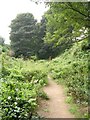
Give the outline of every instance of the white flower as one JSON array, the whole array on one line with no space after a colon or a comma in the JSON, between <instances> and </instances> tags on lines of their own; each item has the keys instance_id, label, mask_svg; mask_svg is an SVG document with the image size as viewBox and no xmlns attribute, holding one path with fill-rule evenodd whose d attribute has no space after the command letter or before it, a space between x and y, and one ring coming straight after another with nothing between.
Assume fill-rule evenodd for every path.
<instances>
[{"instance_id":1,"label":"white flower","mask_svg":"<svg viewBox=\"0 0 90 120\"><path fill-rule=\"evenodd\" d=\"M18 100L20 99L16 97L16 100Z\"/></svg>"},{"instance_id":2,"label":"white flower","mask_svg":"<svg viewBox=\"0 0 90 120\"><path fill-rule=\"evenodd\" d=\"M17 105L17 102L14 102L15 105Z\"/></svg>"},{"instance_id":3,"label":"white flower","mask_svg":"<svg viewBox=\"0 0 90 120\"><path fill-rule=\"evenodd\" d=\"M8 99L11 99L11 96L9 96Z\"/></svg>"},{"instance_id":4,"label":"white flower","mask_svg":"<svg viewBox=\"0 0 90 120\"><path fill-rule=\"evenodd\" d=\"M35 80L34 83L37 83L38 81L39 80Z\"/></svg>"},{"instance_id":5,"label":"white flower","mask_svg":"<svg viewBox=\"0 0 90 120\"><path fill-rule=\"evenodd\" d=\"M16 91L18 91L18 88L16 88Z\"/></svg>"}]
</instances>

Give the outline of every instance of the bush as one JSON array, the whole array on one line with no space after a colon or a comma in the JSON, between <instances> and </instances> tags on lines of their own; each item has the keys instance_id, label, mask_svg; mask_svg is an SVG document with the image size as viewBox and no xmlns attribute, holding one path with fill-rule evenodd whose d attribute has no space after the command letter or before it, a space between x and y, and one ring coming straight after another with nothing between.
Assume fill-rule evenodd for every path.
<instances>
[{"instance_id":1,"label":"bush","mask_svg":"<svg viewBox=\"0 0 90 120\"><path fill-rule=\"evenodd\" d=\"M28 60L26 61L25 61L22 59L16 59L12 57L8 56L7 55L6 53L2 53L2 56L0 56L2 59L2 71L0 71L2 75L1 74L0 78L2 82L0 88L1 93L0 98L1 106L0 115L2 120L30 120L32 117L34 113L38 103L37 104L38 95L39 97L39 92L42 87L43 86L47 84L47 72L43 72L45 71L41 69L37 69L36 63L33 62ZM28 69L27 65L31 67L29 69ZM37 64L44 64L38 62ZM31 66L36 66L35 68L30 66L33 65Z\"/></svg>"},{"instance_id":2,"label":"bush","mask_svg":"<svg viewBox=\"0 0 90 120\"><path fill-rule=\"evenodd\" d=\"M2 115L2 120L23 120L30 119L31 112L32 113L33 113L37 105L37 100L36 98L37 94L33 86L31 85L33 84L28 83L16 82L9 81L8 83L8 81L3 81L5 82L2 82L1 92L2 91L1 97L2 95L1 99L1 103Z\"/></svg>"},{"instance_id":3,"label":"bush","mask_svg":"<svg viewBox=\"0 0 90 120\"><path fill-rule=\"evenodd\" d=\"M57 59L52 60L50 68L50 70L52 73L53 78L56 79L57 79L58 82L65 84L68 88L68 90L67 94L73 97L76 104L77 103L82 104L87 106L88 102L88 58L89 54L88 51L84 51L83 52L82 47L84 43L83 43L84 41L77 43L74 44L72 48L68 50L63 54L61 56L56 58Z\"/></svg>"},{"instance_id":4,"label":"bush","mask_svg":"<svg viewBox=\"0 0 90 120\"><path fill-rule=\"evenodd\" d=\"M47 73L45 73L40 70L27 70L23 69L22 72L22 74L26 80L30 81L28 82L33 81L35 83L40 83L41 86L45 85L46 83L47 85Z\"/></svg>"}]
</instances>

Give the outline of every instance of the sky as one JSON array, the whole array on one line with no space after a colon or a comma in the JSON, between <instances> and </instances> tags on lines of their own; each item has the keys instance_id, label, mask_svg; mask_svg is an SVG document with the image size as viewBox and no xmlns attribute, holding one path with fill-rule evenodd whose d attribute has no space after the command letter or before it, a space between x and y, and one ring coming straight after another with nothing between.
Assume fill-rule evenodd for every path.
<instances>
[{"instance_id":1,"label":"sky","mask_svg":"<svg viewBox=\"0 0 90 120\"><path fill-rule=\"evenodd\" d=\"M5 43L8 44L10 43L9 36L10 30L9 25L11 24L11 20L15 19L17 15L17 14L21 13L25 13L29 12L33 14L35 19L38 19L36 20L40 21L41 17L48 8L46 8L44 4L38 4L38 5L33 2L32 2L29 0L0 0L0 36L1 36L5 39Z\"/></svg>"}]
</instances>

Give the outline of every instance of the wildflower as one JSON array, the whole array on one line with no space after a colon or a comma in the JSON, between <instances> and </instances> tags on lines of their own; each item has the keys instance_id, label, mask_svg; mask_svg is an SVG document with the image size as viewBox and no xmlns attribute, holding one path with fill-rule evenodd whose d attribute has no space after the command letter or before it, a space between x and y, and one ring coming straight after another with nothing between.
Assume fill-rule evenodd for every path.
<instances>
[{"instance_id":1,"label":"wildflower","mask_svg":"<svg viewBox=\"0 0 90 120\"><path fill-rule=\"evenodd\" d=\"M17 105L17 102L14 102L15 105Z\"/></svg>"},{"instance_id":2,"label":"wildflower","mask_svg":"<svg viewBox=\"0 0 90 120\"><path fill-rule=\"evenodd\" d=\"M11 96L9 96L8 99L11 99Z\"/></svg>"}]
</instances>

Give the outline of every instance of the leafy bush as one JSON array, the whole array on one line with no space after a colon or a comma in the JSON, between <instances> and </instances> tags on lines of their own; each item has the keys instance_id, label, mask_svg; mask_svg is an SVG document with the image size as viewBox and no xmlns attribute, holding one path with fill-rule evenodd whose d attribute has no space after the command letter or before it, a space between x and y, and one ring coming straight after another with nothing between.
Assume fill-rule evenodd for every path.
<instances>
[{"instance_id":1,"label":"leafy bush","mask_svg":"<svg viewBox=\"0 0 90 120\"><path fill-rule=\"evenodd\" d=\"M38 96L44 99L49 100L49 96L42 90L43 91L39 91L38 95L40 95Z\"/></svg>"},{"instance_id":2,"label":"leafy bush","mask_svg":"<svg viewBox=\"0 0 90 120\"><path fill-rule=\"evenodd\" d=\"M82 49L83 43L85 46L85 42L83 41L81 42L75 43L72 48L68 50L63 54L59 57L56 58L52 60L50 68L50 70L54 79L57 79L58 82L65 84L68 88L68 90L67 94L73 97L75 102L79 104L83 104L83 105L87 106L88 102L88 60L89 52L87 51L83 51Z\"/></svg>"},{"instance_id":3,"label":"leafy bush","mask_svg":"<svg viewBox=\"0 0 90 120\"><path fill-rule=\"evenodd\" d=\"M26 120L27 118L28 120L31 114L34 110L36 108L37 104L36 98L37 94L33 86L31 85L33 84L28 83L16 82L8 81L10 82L6 81L4 81L2 82L2 86L1 90L2 92L1 97L2 95L1 100L1 109L3 110L2 113L2 120L9 120L7 119L12 120L12 119L15 120L17 119L21 120L25 119Z\"/></svg>"},{"instance_id":4,"label":"leafy bush","mask_svg":"<svg viewBox=\"0 0 90 120\"><path fill-rule=\"evenodd\" d=\"M2 69L1 73L2 75L0 76L1 78L1 87L0 89L1 93L0 97L1 105L0 115L2 120L30 120L32 117L38 104L37 101L39 94L39 92L42 86L47 84L47 72L44 72L41 68L40 70L33 67L31 67L32 63L36 65L35 63L28 60L26 61L21 60L23 59L18 59L12 58L8 56L4 53L3 52L1 58L2 56ZM28 70L27 65L27 64L29 65L30 63L30 67Z\"/></svg>"},{"instance_id":5,"label":"leafy bush","mask_svg":"<svg viewBox=\"0 0 90 120\"><path fill-rule=\"evenodd\" d=\"M35 56L31 56L30 58L35 61L37 60L37 57Z\"/></svg>"}]
</instances>

